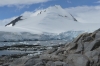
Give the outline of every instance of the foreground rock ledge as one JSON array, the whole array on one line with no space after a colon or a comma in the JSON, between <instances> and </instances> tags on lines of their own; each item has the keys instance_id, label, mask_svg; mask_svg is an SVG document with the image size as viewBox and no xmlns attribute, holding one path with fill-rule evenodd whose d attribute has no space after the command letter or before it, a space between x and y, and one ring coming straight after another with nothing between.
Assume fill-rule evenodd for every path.
<instances>
[{"instance_id":1,"label":"foreground rock ledge","mask_svg":"<svg viewBox=\"0 0 100 66\"><path fill-rule=\"evenodd\" d=\"M91 33L86 33L82 34L76 38L71 42L68 44L66 44L66 45L59 48L54 48L46 51L42 54L38 56L31 57L31 58L24 57L18 58L20 59L14 60L11 64L10 62L9 66L100 66L100 29L96 30L95 32Z\"/></svg>"}]
</instances>

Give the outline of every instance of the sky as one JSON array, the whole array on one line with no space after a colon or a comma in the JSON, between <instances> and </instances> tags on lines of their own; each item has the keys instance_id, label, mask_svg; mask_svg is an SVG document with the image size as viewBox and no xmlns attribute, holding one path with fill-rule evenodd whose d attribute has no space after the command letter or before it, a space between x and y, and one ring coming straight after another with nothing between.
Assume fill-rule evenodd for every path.
<instances>
[{"instance_id":1,"label":"sky","mask_svg":"<svg viewBox=\"0 0 100 66\"><path fill-rule=\"evenodd\" d=\"M31 12L35 11L39 9L44 9L50 6L59 5L63 8L68 12L72 14L79 22L87 23L89 22L93 23L94 22L98 23L100 21L99 16L100 18L100 0L0 0L0 22L5 23L3 22L9 21L15 18L15 17L20 15L26 12Z\"/></svg>"}]
</instances>

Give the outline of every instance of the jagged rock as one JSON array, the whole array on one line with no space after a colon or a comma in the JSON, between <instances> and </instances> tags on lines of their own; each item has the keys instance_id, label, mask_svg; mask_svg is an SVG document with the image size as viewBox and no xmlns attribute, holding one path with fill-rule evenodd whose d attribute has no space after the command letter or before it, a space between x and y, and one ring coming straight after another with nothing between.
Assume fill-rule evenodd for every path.
<instances>
[{"instance_id":1,"label":"jagged rock","mask_svg":"<svg viewBox=\"0 0 100 66\"><path fill-rule=\"evenodd\" d=\"M69 63L65 66L69 65L67 66L96 66L100 65L100 58L99 60L100 56L99 57L100 53L100 47L99 49L100 45L100 40L98 36L99 36L99 32L97 31L93 32L95 33L85 33L79 36L70 43L65 45L66 46L62 48L62 47L50 54L48 53L41 56L40 55L41 59L44 59L49 61L51 61L46 64L51 64L51 66L56 62L58 63L55 63L59 65L57 66L64 66L60 64L65 63ZM63 54L68 57L62 57L58 55L63 55ZM60 61L63 60L63 62ZM53 66L55 66L54 64Z\"/></svg>"},{"instance_id":2,"label":"jagged rock","mask_svg":"<svg viewBox=\"0 0 100 66\"><path fill-rule=\"evenodd\" d=\"M11 63L12 66L100 66L100 29L92 33L83 33L83 34L79 36L71 42L70 43L65 45L66 46L62 46L60 47L59 45L59 48L55 48L47 50L37 57L34 57L30 59L30 58L23 57L18 59Z\"/></svg>"}]
</instances>

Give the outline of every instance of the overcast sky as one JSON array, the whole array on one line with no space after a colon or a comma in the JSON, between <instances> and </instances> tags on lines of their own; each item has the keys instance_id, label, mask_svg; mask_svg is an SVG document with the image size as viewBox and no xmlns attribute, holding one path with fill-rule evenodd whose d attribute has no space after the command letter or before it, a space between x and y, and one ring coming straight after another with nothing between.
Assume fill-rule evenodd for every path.
<instances>
[{"instance_id":1,"label":"overcast sky","mask_svg":"<svg viewBox=\"0 0 100 66\"><path fill-rule=\"evenodd\" d=\"M100 23L100 17L99 19L100 15L100 0L0 0L0 22L4 22L3 23L7 21L9 21L15 18L15 17L20 15L26 12L33 12L35 10L42 9L46 8L50 6L59 5L63 7L61 8L63 8L68 12L72 14L79 22L86 23Z\"/></svg>"}]
</instances>

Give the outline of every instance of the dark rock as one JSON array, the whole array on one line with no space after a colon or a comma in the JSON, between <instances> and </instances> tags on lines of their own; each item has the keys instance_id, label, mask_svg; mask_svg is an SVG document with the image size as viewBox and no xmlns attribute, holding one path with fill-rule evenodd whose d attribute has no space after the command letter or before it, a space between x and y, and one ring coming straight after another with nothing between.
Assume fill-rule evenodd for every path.
<instances>
[{"instance_id":1,"label":"dark rock","mask_svg":"<svg viewBox=\"0 0 100 66\"><path fill-rule=\"evenodd\" d=\"M75 18L70 14L73 18L75 22L76 20L77 22L76 18Z\"/></svg>"},{"instance_id":2,"label":"dark rock","mask_svg":"<svg viewBox=\"0 0 100 66\"><path fill-rule=\"evenodd\" d=\"M23 16L20 16L18 17L9 23L4 26L6 26L12 24L13 27L16 23L17 22L23 19L20 18Z\"/></svg>"}]
</instances>

